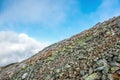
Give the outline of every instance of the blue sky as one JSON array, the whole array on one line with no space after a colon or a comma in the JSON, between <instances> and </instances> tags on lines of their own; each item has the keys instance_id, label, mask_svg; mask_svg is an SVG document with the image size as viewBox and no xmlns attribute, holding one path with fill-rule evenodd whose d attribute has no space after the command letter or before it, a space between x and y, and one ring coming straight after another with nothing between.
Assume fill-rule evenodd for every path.
<instances>
[{"instance_id":1,"label":"blue sky","mask_svg":"<svg viewBox=\"0 0 120 80\"><path fill-rule=\"evenodd\" d=\"M90 28L96 24L96 23L101 22L110 18L120 15L120 0L71 0L11 0L0 0L0 47L1 45L0 49L0 55L2 58L0 59L1 65L7 64L12 62L19 61L23 60L29 57L35 53L34 51L38 51L51 44L72 36L85 30ZM23 50L21 53L21 49ZM12 55L8 57L8 55ZM35 46L37 47L32 47Z\"/></svg>"}]
</instances>

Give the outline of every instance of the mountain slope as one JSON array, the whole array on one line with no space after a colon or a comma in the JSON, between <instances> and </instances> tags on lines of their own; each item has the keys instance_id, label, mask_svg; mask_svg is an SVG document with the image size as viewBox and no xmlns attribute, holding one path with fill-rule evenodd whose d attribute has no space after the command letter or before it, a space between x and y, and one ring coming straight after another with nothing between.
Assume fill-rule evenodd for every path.
<instances>
[{"instance_id":1,"label":"mountain slope","mask_svg":"<svg viewBox=\"0 0 120 80\"><path fill-rule=\"evenodd\" d=\"M13 64L3 67L1 67L0 78L0 80L60 80L101 80L108 80L106 79L113 80L120 80L120 16L119 16L111 19L102 23L99 23L94 26L90 29L85 31L70 38L59 42L52 45L39 52L35 55L28 59L20 63L17 63Z\"/></svg>"}]
</instances>

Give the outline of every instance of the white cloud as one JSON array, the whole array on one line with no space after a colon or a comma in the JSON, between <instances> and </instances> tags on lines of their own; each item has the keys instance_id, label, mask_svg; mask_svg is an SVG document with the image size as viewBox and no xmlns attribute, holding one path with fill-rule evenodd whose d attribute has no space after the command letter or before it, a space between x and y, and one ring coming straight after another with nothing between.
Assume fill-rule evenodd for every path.
<instances>
[{"instance_id":1,"label":"white cloud","mask_svg":"<svg viewBox=\"0 0 120 80\"><path fill-rule=\"evenodd\" d=\"M107 19L111 18L115 16L119 16L120 14L120 1L118 0L102 0L102 3L101 4L96 11L97 12L93 12L91 15L91 17L95 19L95 17L97 21L103 21Z\"/></svg>"},{"instance_id":2,"label":"white cloud","mask_svg":"<svg viewBox=\"0 0 120 80\"><path fill-rule=\"evenodd\" d=\"M50 43L43 43L39 42L36 40L28 36L27 34L23 33L18 34L14 32L10 31L1 31L0 34L0 65L3 65L14 62L21 61L31 56L45 47Z\"/></svg>"},{"instance_id":3,"label":"white cloud","mask_svg":"<svg viewBox=\"0 0 120 80\"><path fill-rule=\"evenodd\" d=\"M58 1L54 0L27 0L13 0L12 2L8 0L4 4L3 10L0 14L0 22L1 22L0 24L4 24L9 23L10 26L10 24L21 23L40 23L41 25L48 26L54 26L61 23L65 20L67 15L66 12L67 11L72 7L75 1L71 0L67 1L69 0L56 0Z\"/></svg>"},{"instance_id":4,"label":"white cloud","mask_svg":"<svg viewBox=\"0 0 120 80\"><path fill-rule=\"evenodd\" d=\"M119 0L110 0L112 1L108 0L103 0L103 2L99 8L98 12L100 16L100 19L104 20L105 19L111 18L112 16L116 16L120 15L120 6L119 2L120 2Z\"/></svg>"}]
</instances>

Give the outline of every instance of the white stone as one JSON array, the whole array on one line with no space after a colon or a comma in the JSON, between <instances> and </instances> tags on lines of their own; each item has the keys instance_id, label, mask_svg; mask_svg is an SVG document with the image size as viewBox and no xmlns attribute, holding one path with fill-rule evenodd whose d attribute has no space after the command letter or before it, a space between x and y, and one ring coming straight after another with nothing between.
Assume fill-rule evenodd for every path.
<instances>
[{"instance_id":1,"label":"white stone","mask_svg":"<svg viewBox=\"0 0 120 80\"><path fill-rule=\"evenodd\" d=\"M22 79L25 79L28 75L28 73L24 73L22 76Z\"/></svg>"}]
</instances>

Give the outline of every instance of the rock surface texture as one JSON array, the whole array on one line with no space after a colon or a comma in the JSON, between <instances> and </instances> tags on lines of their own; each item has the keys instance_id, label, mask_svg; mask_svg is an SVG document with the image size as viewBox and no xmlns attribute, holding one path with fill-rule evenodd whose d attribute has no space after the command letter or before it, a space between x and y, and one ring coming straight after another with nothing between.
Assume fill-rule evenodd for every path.
<instances>
[{"instance_id":1,"label":"rock surface texture","mask_svg":"<svg viewBox=\"0 0 120 80\"><path fill-rule=\"evenodd\" d=\"M90 29L80 33L70 38L59 42L47 47L30 58L26 60L19 63L12 64L4 67L0 67L0 80L120 80L120 16L119 16L109 19L109 20L102 23L99 23L94 26Z\"/></svg>"}]
</instances>

